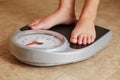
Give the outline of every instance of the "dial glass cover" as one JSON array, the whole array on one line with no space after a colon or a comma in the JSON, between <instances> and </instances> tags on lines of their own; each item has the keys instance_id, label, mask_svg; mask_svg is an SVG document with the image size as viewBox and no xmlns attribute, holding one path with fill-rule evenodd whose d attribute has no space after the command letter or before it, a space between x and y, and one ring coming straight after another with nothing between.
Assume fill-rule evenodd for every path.
<instances>
[{"instance_id":1,"label":"dial glass cover","mask_svg":"<svg viewBox=\"0 0 120 80\"><path fill-rule=\"evenodd\" d=\"M22 45L26 47L29 47L43 49L48 49L55 48L62 45L64 41L65 40L62 40L59 38L51 34L39 33L34 33L32 34L25 34L18 37L17 38L16 42L20 45Z\"/></svg>"}]
</instances>

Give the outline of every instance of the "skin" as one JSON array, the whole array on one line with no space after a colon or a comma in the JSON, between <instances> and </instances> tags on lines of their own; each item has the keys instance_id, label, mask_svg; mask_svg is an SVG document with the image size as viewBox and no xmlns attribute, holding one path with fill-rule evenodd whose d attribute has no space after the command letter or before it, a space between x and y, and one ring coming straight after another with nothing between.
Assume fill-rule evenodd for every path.
<instances>
[{"instance_id":1,"label":"skin","mask_svg":"<svg viewBox=\"0 0 120 80\"><path fill-rule=\"evenodd\" d=\"M97 13L97 9L99 4L99 0L85 0L85 2L81 13L78 21L75 27L71 33L71 37L70 39L71 43L82 45L81 44L87 45L85 44L89 44L93 42L94 42L94 41L96 37L95 26L94 24ZM52 13L47 16L44 17L36 20L29 24L30 28L33 29L48 29L56 25L61 24L71 24L75 22L76 21L75 12L75 0L59 0L59 5L57 9Z\"/></svg>"}]
</instances>

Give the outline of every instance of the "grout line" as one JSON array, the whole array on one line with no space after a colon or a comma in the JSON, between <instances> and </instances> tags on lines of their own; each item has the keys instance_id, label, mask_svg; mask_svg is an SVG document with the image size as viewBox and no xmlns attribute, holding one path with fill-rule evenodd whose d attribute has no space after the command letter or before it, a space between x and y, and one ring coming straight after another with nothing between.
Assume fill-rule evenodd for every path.
<instances>
[{"instance_id":1,"label":"grout line","mask_svg":"<svg viewBox=\"0 0 120 80\"><path fill-rule=\"evenodd\" d=\"M71 74L61 70L57 69L58 71L62 71L63 73L63 74L61 74L62 76L64 73L79 79L80 78L80 77L75 76ZM84 80L82 79L80 79L80 80ZM59 75L59 77L60 77L60 76ZM55 78L55 80L56 80L56 79Z\"/></svg>"},{"instance_id":2,"label":"grout line","mask_svg":"<svg viewBox=\"0 0 120 80\"><path fill-rule=\"evenodd\" d=\"M112 76L119 72L120 70L119 68L119 70L115 72L106 79L107 80L109 80L111 76Z\"/></svg>"},{"instance_id":3,"label":"grout line","mask_svg":"<svg viewBox=\"0 0 120 80\"><path fill-rule=\"evenodd\" d=\"M63 73L56 77L55 80L56 80L64 74L64 71Z\"/></svg>"}]
</instances>

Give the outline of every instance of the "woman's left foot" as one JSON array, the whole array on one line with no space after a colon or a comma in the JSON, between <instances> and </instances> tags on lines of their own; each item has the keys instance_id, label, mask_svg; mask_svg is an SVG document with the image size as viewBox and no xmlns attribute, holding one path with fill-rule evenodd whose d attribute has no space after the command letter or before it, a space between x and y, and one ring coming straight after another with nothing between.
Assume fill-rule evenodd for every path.
<instances>
[{"instance_id":1,"label":"woman's left foot","mask_svg":"<svg viewBox=\"0 0 120 80\"><path fill-rule=\"evenodd\" d=\"M94 22L86 20L81 20L80 22L79 20L76 26L72 32L71 35L70 41L75 44L80 44L78 45L83 44L84 45L89 44L93 42L94 42L94 41L96 37L95 27Z\"/></svg>"}]
</instances>

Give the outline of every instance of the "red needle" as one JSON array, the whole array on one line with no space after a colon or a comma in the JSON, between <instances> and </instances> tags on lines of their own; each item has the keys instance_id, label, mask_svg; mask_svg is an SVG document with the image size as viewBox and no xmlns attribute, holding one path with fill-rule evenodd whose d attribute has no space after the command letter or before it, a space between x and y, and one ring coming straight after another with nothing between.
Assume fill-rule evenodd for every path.
<instances>
[{"instance_id":1,"label":"red needle","mask_svg":"<svg viewBox=\"0 0 120 80\"><path fill-rule=\"evenodd\" d=\"M39 42L35 41L32 42L25 45L26 46L27 46L35 44L39 44Z\"/></svg>"}]
</instances>

